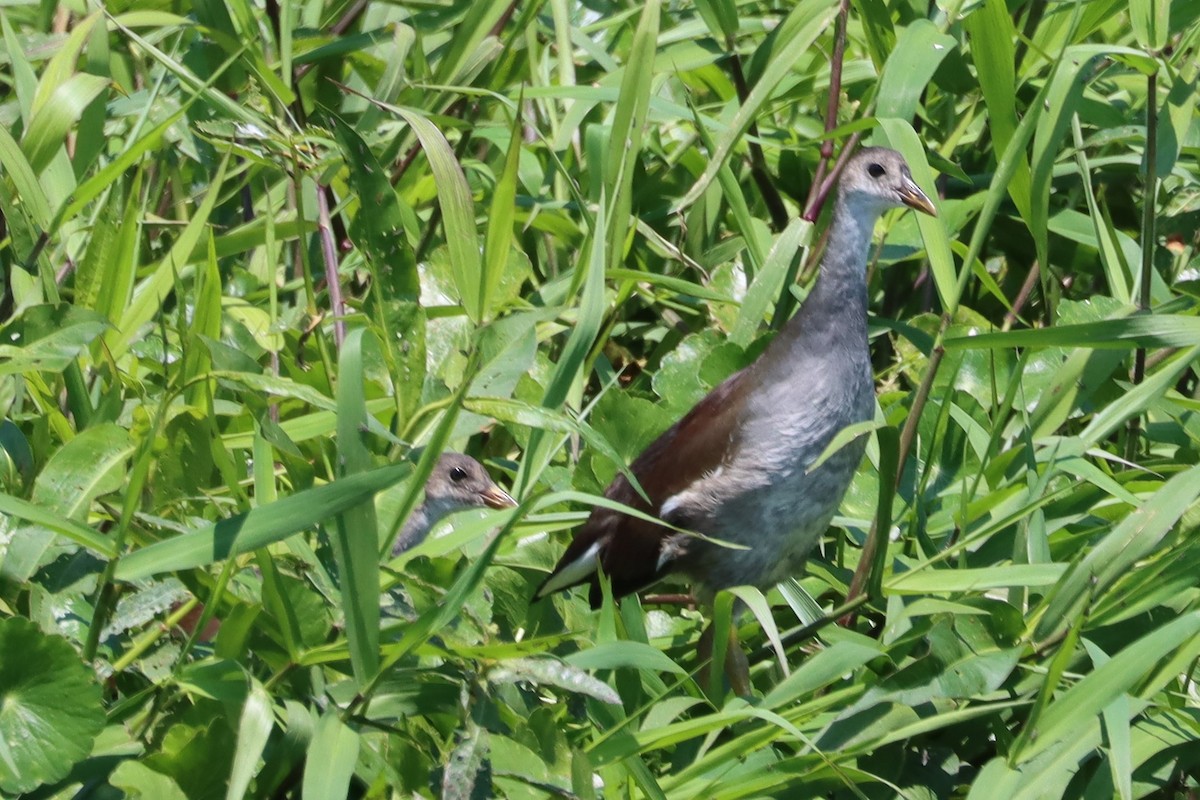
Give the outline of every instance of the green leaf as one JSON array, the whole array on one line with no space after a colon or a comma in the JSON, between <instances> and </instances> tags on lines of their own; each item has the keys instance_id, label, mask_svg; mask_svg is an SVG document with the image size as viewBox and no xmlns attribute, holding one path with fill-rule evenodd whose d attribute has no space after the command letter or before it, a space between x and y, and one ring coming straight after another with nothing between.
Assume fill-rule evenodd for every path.
<instances>
[{"instance_id":1,"label":"green leaf","mask_svg":"<svg viewBox=\"0 0 1200 800\"><path fill-rule=\"evenodd\" d=\"M819 650L814 654L804 659L791 674L777 684L763 699L763 706L775 709L803 700L819 690L851 675L858 669L882 653L882 649L866 642L852 641L839 641Z\"/></svg>"},{"instance_id":2,"label":"green leaf","mask_svg":"<svg viewBox=\"0 0 1200 800\"><path fill-rule=\"evenodd\" d=\"M1000 332L973 332L968 336L948 336L944 342L946 349L969 349L1015 347L1044 347L1112 349L1187 347L1200 345L1200 318L1188 316L1163 314L1159 315L1144 314L1089 323L1061 325L1041 329Z\"/></svg>"},{"instance_id":3,"label":"green leaf","mask_svg":"<svg viewBox=\"0 0 1200 800\"><path fill-rule=\"evenodd\" d=\"M1175 476L1144 502L1142 506L1126 517L1086 552L1085 556L1070 567L1047 597L1038 619L1035 636L1039 639L1050 637L1074 620L1078 613L1078 605L1086 598L1103 593L1146 555L1154 551L1178 520L1200 495L1200 467L1194 467Z\"/></svg>"},{"instance_id":4,"label":"green leaf","mask_svg":"<svg viewBox=\"0 0 1200 800\"><path fill-rule=\"evenodd\" d=\"M619 641L599 644L568 656L563 661L576 668L590 670L628 668L641 669L682 675L686 672L659 649L647 644L633 641Z\"/></svg>"},{"instance_id":5,"label":"green leaf","mask_svg":"<svg viewBox=\"0 0 1200 800\"><path fill-rule=\"evenodd\" d=\"M605 241L603 235L606 217L602 204L597 214L587 258L581 258L575 268L573 283L582 284L583 288L576 324L572 329L544 392L542 403L546 408L557 409L565 404L574 384L583 378L588 354L596 337L599 333L604 311ZM529 442L516 482L517 491L523 494L540 473L551 454L551 445L540 432L535 431Z\"/></svg>"},{"instance_id":6,"label":"green leaf","mask_svg":"<svg viewBox=\"0 0 1200 800\"><path fill-rule=\"evenodd\" d=\"M26 309L22 319L0 330L0 376L28 372L63 372L109 325L95 313L79 307L64 304L59 306L42 305Z\"/></svg>"},{"instance_id":7,"label":"green leaf","mask_svg":"<svg viewBox=\"0 0 1200 800\"><path fill-rule=\"evenodd\" d=\"M182 535L155 543L137 550L122 559L115 572L117 579L130 581L169 571L187 569L207 565L262 547L298 532L315 527L318 523L359 504L376 493L399 482L411 472L410 464L402 463L378 468L291 495L213 524L202 526Z\"/></svg>"},{"instance_id":8,"label":"green leaf","mask_svg":"<svg viewBox=\"0 0 1200 800\"><path fill-rule=\"evenodd\" d=\"M620 89L607 142L607 155L603 161L604 193L610 203L606 218L607 230L597 222L598 230L605 230L608 250L608 269L616 269L623 262L630 223L635 166L640 156L650 96L651 83L654 76L653 62L660 23L660 0L647 0L644 5L626 63L622 71Z\"/></svg>"},{"instance_id":9,"label":"green leaf","mask_svg":"<svg viewBox=\"0 0 1200 800\"><path fill-rule=\"evenodd\" d=\"M470 82L468 76L475 71L469 66L480 57L480 50L484 48L492 28L505 12L507 5L503 0L481 0L466 5L467 12L459 23L451 28L451 40L438 64L434 82L445 85Z\"/></svg>"},{"instance_id":10,"label":"green leaf","mask_svg":"<svg viewBox=\"0 0 1200 800\"><path fill-rule=\"evenodd\" d=\"M411 247L405 238L401 204L383 166L358 133L339 117L333 115L334 129L360 206L351 223L350 235L371 264L377 281L376 292L389 300L416 300L420 293L416 265L413 260Z\"/></svg>"},{"instance_id":11,"label":"green leaf","mask_svg":"<svg viewBox=\"0 0 1200 800\"><path fill-rule=\"evenodd\" d=\"M1110 293L1120 302L1128 304L1132 300L1131 285L1132 265L1140 260L1140 251L1134 261L1127 259L1119 245L1118 234L1104 207L1099 204L1091 184L1091 170L1083 143L1083 137L1078 116L1072 116L1072 131L1076 147L1076 158L1080 175L1089 177L1083 181L1084 195L1087 201L1089 213Z\"/></svg>"},{"instance_id":12,"label":"green leaf","mask_svg":"<svg viewBox=\"0 0 1200 800\"><path fill-rule=\"evenodd\" d=\"M541 658L537 659L518 658L504 661L486 673L488 681L495 684L514 683L525 683L558 687L572 692L585 695L608 704L620 705L621 699L615 690L577 666L570 665L557 660Z\"/></svg>"},{"instance_id":13,"label":"green leaf","mask_svg":"<svg viewBox=\"0 0 1200 800\"><path fill-rule=\"evenodd\" d=\"M438 189L438 200L446 232L446 242L460 301L473 321L478 322L482 319L483 273L472 196L462 169L442 132L421 112L413 108L395 107L394 111L406 121L417 136L426 155Z\"/></svg>"},{"instance_id":14,"label":"green leaf","mask_svg":"<svg viewBox=\"0 0 1200 800\"><path fill-rule=\"evenodd\" d=\"M123 760L112 772L107 781L111 786L124 792L125 796L134 800L154 798L158 800L187 800L187 796L176 781L142 763L132 760Z\"/></svg>"},{"instance_id":15,"label":"green leaf","mask_svg":"<svg viewBox=\"0 0 1200 800\"><path fill-rule=\"evenodd\" d=\"M338 579L352 666L360 686L364 686L376 673L379 663L379 540L373 495L369 495L336 515L331 540L338 569ZM369 428L364 393L364 361L374 338L366 331L359 329L348 333L339 357L337 442L340 479L369 474L371 456L362 437Z\"/></svg>"},{"instance_id":16,"label":"green leaf","mask_svg":"<svg viewBox=\"0 0 1200 800\"><path fill-rule=\"evenodd\" d=\"M450 800L470 800L474 797L493 794L491 787L491 770L488 762L490 737L488 731L478 725L472 720L468 720L465 731L460 734L458 742L449 757L448 764L443 774L440 797ZM503 763L513 763L506 759Z\"/></svg>"},{"instance_id":17,"label":"green leaf","mask_svg":"<svg viewBox=\"0 0 1200 800\"><path fill-rule=\"evenodd\" d=\"M989 131L994 139L996 153L1003 153L1016 133L1018 117L1016 101L1018 87L1015 74L1015 45L1017 34L1004 0L983 0L965 20L965 25L970 37L971 56L975 64L981 91L988 110ZM1029 221L1031 212L1031 178L1029 164L1024 152L1015 153L1015 167L1013 175L1006 188L1024 220Z\"/></svg>"},{"instance_id":18,"label":"green leaf","mask_svg":"<svg viewBox=\"0 0 1200 800\"><path fill-rule=\"evenodd\" d=\"M31 498L32 503L55 524L22 527L13 533L0 566L0 573L18 581L26 581L43 562L45 555L68 520L86 522L91 505L98 496L119 490L126 477L127 464L134 451L133 443L127 431L113 424L103 424L89 428L57 450L37 476ZM112 544L81 524L70 528L75 530L86 529L88 534L83 544L111 555Z\"/></svg>"},{"instance_id":19,"label":"green leaf","mask_svg":"<svg viewBox=\"0 0 1200 800\"><path fill-rule=\"evenodd\" d=\"M522 129L520 116L514 116L514 122L510 131L509 144L502 171L497 180L489 213L484 245L481 306L484 318L491 317L497 293L509 263L510 250L513 244L513 227L515 216L518 173L521 151Z\"/></svg>"},{"instance_id":20,"label":"green leaf","mask_svg":"<svg viewBox=\"0 0 1200 800\"><path fill-rule=\"evenodd\" d=\"M271 697L261 684L254 682L243 706L238 728L238 746L235 752L234 763L225 797L229 800L240 800L245 796L258 767L258 763L264 752L274 725L274 718Z\"/></svg>"},{"instance_id":21,"label":"green leaf","mask_svg":"<svg viewBox=\"0 0 1200 800\"><path fill-rule=\"evenodd\" d=\"M807 244L812 234L812 224L800 218L795 218L777 238L760 270L756 273L741 305L736 323L730 335L730 340L745 347L752 341L767 311L778 297L789 269L802 245Z\"/></svg>"},{"instance_id":22,"label":"green leaf","mask_svg":"<svg viewBox=\"0 0 1200 800\"><path fill-rule=\"evenodd\" d=\"M23 140L31 169L36 173L41 173L63 146L66 134L74 127L87 107L108 88L109 82L107 78L79 72L57 87L48 101L34 114Z\"/></svg>"},{"instance_id":23,"label":"green leaf","mask_svg":"<svg viewBox=\"0 0 1200 800\"><path fill-rule=\"evenodd\" d=\"M675 213L695 203L729 157L735 145L739 143L765 103L771 98L779 84L799 60L807 54L818 36L830 27L837 12L836 4L831 0L819 0L819 2L796 4L777 30L772 53L766 68L755 83L744 103L738 110L708 161L704 172L687 193L672 206Z\"/></svg>"},{"instance_id":24,"label":"green leaf","mask_svg":"<svg viewBox=\"0 0 1200 800\"><path fill-rule=\"evenodd\" d=\"M1013 754L1013 761L1019 764L1029 760L1085 727L1098 723L1097 716L1118 698L1127 693L1137 696L1146 696L1177 676L1159 674L1156 681L1146 684L1145 680L1153 674L1165 657L1175 656L1190 660L1200 655L1200 611L1193 611L1167 623L1130 643L1108 661L1088 674L1064 692L1048 707L1027 747Z\"/></svg>"},{"instance_id":25,"label":"green leaf","mask_svg":"<svg viewBox=\"0 0 1200 800\"><path fill-rule=\"evenodd\" d=\"M1131 0L1129 7L1129 16L1135 37L1139 45L1147 50L1156 51L1162 50L1170 33L1170 16L1171 4L1170 0Z\"/></svg>"},{"instance_id":26,"label":"green leaf","mask_svg":"<svg viewBox=\"0 0 1200 800\"><path fill-rule=\"evenodd\" d=\"M323 714L317 723L313 737L309 745L305 762L302 787L303 797L307 800L342 800L348 796L356 762L361 744L359 735L341 721L336 713L331 710Z\"/></svg>"},{"instance_id":27,"label":"green leaf","mask_svg":"<svg viewBox=\"0 0 1200 800\"><path fill-rule=\"evenodd\" d=\"M166 256L151 268L151 274L137 286L131 303L125 310L115 331L110 331L106 338L106 343L115 358L124 354L145 325L161 312L163 303L177 283L201 238L208 232L209 218L219 198L228 159L222 161L214 176L202 201Z\"/></svg>"},{"instance_id":28,"label":"green leaf","mask_svg":"<svg viewBox=\"0 0 1200 800\"><path fill-rule=\"evenodd\" d=\"M914 115L921 96L937 68L957 44L953 37L940 32L935 24L929 20L919 19L901 29L883 70L878 87L875 114L877 118L891 118L910 121Z\"/></svg>"},{"instance_id":29,"label":"green leaf","mask_svg":"<svg viewBox=\"0 0 1200 800\"><path fill-rule=\"evenodd\" d=\"M732 40L738 30L739 25L737 8L732 0L697 0L696 7L713 37L719 39Z\"/></svg>"},{"instance_id":30,"label":"green leaf","mask_svg":"<svg viewBox=\"0 0 1200 800\"><path fill-rule=\"evenodd\" d=\"M116 555L116 548L112 541L91 528L66 518L41 506L7 494L0 494L0 512L14 519L24 520L49 530L80 545L88 548L99 555L109 557ZM4 571L9 569L6 565Z\"/></svg>"},{"instance_id":31,"label":"green leaf","mask_svg":"<svg viewBox=\"0 0 1200 800\"><path fill-rule=\"evenodd\" d=\"M1066 564L1015 564L994 567L943 569L927 569L898 573L884 583L888 592L920 595L932 592L981 592L991 589L1007 587L1036 587L1054 585L1066 571Z\"/></svg>"},{"instance_id":32,"label":"green leaf","mask_svg":"<svg viewBox=\"0 0 1200 800\"><path fill-rule=\"evenodd\" d=\"M0 126L0 166L12 182L31 220L32 224L44 231L50 224L51 213L46 195L39 182L36 172L9 131Z\"/></svg>"},{"instance_id":33,"label":"green leaf","mask_svg":"<svg viewBox=\"0 0 1200 800\"><path fill-rule=\"evenodd\" d=\"M10 794L29 792L44 784L52 784L67 776L74 765L89 756L95 738L105 724L100 688L90 667L82 663L71 644L63 637L43 635L29 620L16 617L0 620L0 722L0 790Z\"/></svg>"}]
</instances>

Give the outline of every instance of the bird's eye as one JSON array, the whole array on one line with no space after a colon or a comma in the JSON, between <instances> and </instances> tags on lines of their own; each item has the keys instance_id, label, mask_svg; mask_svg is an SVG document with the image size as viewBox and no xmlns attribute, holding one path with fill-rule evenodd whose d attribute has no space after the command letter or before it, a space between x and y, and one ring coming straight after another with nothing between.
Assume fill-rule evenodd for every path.
<instances>
[{"instance_id":1,"label":"bird's eye","mask_svg":"<svg viewBox=\"0 0 1200 800\"><path fill-rule=\"evenodd\" d=\"M886 170L881 164L875 163L871 163L868 167L868 173L873 177L877 178L887 173Z\"/></svg>"},{"instance_id":2,"label":"bird's eye","mask_svg":"<svg viewBox=\"0 0 1200 800\"><path fill-rule=\"evenodd\" d=\"M465 470L460 467L453 467L450 471L450 477L453 482L461 482L467 478L467 474Z\"/></svg>"}]
</instances>

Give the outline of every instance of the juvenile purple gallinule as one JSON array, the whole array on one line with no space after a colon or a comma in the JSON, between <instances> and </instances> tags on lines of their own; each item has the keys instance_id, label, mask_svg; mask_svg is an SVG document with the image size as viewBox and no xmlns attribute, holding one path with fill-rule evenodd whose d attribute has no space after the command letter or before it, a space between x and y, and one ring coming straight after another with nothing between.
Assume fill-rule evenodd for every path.
<instances>
[{"instance_id":1,"label":"juvenile purple gallinule","mask_svg":"<svg viewBox=\"0 0 1200 800\"><path fill-rule=\"evenodd\" d=\"M448 514L469 508L489 507L498 509L515 506L516 502L492 480L480 463L472 457L457 453L448 452L439 457L425 485L425 499L409 515L392 549L392 556L398 555L423 541L433 527Z\"/></svg>"},{"instance_id":2,"label":"juvenile purple gallinule","mask_svg":"<svg viewBox=\"0 0 1200 800\"><path fill-rule=\"evenodd\" d=\"M934 205L915 183L901 154L887 148L864 148L847 162L840 178L829 235L816 284L802 306L755 362L725 380L653 443L630 466L650 500L648 504L621 474L608 486L605 496L676 526L747 548L735 550L606 508L595 508L537 593L536 598L587 582L593 608L602 601L598 570L607 574L616 598L637 591L674 572L690 579L702 602L723 588L747 584L766 588L798 572L835 513L865 450L865 438L858 437L813 469L813 463L841 429L872 418L875 398L867 335L866 261L875 223L885 210L903 205L936 216Z\"/></svg>"}]
</instances>

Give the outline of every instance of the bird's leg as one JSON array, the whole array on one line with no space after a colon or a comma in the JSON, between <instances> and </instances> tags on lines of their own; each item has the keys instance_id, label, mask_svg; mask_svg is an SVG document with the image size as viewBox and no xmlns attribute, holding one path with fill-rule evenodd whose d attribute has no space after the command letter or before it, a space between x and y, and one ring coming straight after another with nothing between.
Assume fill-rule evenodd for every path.
<instances>
[{"instance_id":1,"label":"bird's leg","mask_svg":"<svg viewBox=\"0 0 1200 800\"><path fill-rule=\"evenodd\" d=\"M727 636L722 646L714 647L716 625L712 623L706 626L697 647L698 660L704 665L698 676L701 687L714 699L722 695L720 683L710 671L711 664L718 658L723 659L725 676L729 681L732 689L739 697L748 698L753 694L749 674L749 661L741 646L736 626L731 622L727 629Z\"/></svg>"}]
</instances>

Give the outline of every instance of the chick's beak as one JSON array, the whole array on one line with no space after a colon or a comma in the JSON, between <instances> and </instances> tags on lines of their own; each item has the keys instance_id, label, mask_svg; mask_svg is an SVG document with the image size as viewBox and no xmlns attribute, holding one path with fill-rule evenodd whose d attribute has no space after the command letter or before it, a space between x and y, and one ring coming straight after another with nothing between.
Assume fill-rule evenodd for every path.
<instances>
[{"instance_id":1,"label":"chick's beak","mask_svg":"<svg viewBox=\"0 0 1200 800\"><path fill-rule=\"evenodd\" d=\"M480 493L480 497L485 505L494 509L502 509L517 506L516 501L507 493L499 487L494 484L487 489Z\"/></svg>"},{"instance_id":2,"label":"chick's beak","mask_svg":"<svg viewBox=\"0 0 1200 800\"><path fill-rule=\"evenodd\" d=\"M911 179L906 179L904 184L898 191L901 201L906 205L920 212L936 217L937 213L933 203Z\"/></svg>"}]
</instances>

